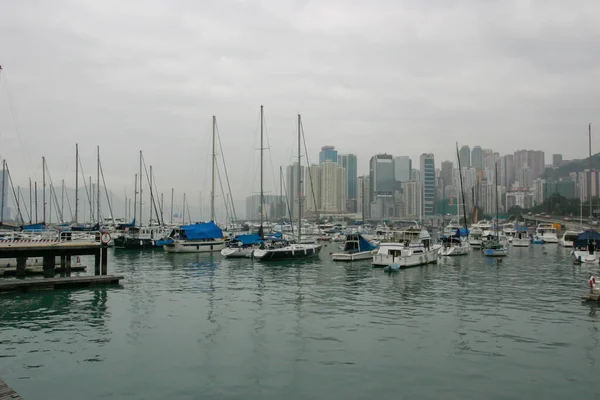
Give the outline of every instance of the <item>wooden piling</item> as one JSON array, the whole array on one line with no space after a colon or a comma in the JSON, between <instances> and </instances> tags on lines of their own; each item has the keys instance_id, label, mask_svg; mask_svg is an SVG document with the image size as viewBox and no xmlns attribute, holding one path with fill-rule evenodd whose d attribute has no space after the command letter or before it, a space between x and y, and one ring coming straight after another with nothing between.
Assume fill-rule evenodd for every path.
<instances>
[{"instance_id":1,"label":"wooden piling","mask_svg":"<svg viewBox=\"0 0 600 400\"><path fill-rule=\"evenodd\" d=\"M19 277L24 277L26 273L26 260L28 260L24 257L21 257L17 258L16 272L16 276Z\"/></svg>"},{"instance_id":2,"label":"wooden piling","mask_svg":"<svg viewBox=\"0 0 600 400\"><path fill-rule=\"evenodd\" d=\"M66 263L65 268L65 274L67 277L71 276L71 270L72 266L71 255L66 255L68 256L65 256Z\"/></svg>"},{"instance_id":3,"label":"wooden piling","mask_svg":"<svg viewBox=\"0 0 600 400\"><path fill-rule=\"evenodd\" d=\"M94 273L97 277L98 276L101 274L101 253L100 248L98 248L94 255L94 266L95 264Z\"/></svg>"},{"instance_id":4,"label":"wooden piling","mask_svg":"<svg viewBox=\"0 0 600 400\"><path fill-rule=\"evenodd\" d=\"M55 257L51 255L44 255L43 258L43 263L44 277L50 278L54 277L55 273L54 268L55 270Z\"/></svg>"},{"instance_id":5,"label":"wooden piling","mask_svg":"<svg viewBox=\"0 0 600 400\"><path fill-rule=\"evenodd\" d=\"M103 244L101 248L101 274L103 275L107 275L107 261L108 263L107 250L108 248L106 244Z\"/></svg>"}]
</instances>

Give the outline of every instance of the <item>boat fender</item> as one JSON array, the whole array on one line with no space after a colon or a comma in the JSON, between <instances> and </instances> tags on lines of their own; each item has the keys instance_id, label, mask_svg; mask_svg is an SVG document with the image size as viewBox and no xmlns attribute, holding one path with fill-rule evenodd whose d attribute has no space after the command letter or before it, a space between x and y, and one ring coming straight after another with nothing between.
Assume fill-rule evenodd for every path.
<instances>
[{"instance_id":1,"label":"boat fender","mask_svg":"<svg viewBox=\"0 0 600 400\"><path fill-rule=\"evenodd\" d=\"M589 279L589 284L591 289L594 289L595 287L596 279L595 281L595 276L592 275Z\"/></svg>"},{"instance_id":2,"label":"boat fender","mask_svg":"<svg viewBox=\"0 0 600 400\"><path fill-rule=\"evenodd\" d=\"M78 255L76 260L79 265L80 262L80 258Z\"/></svg>"}]
</instances>

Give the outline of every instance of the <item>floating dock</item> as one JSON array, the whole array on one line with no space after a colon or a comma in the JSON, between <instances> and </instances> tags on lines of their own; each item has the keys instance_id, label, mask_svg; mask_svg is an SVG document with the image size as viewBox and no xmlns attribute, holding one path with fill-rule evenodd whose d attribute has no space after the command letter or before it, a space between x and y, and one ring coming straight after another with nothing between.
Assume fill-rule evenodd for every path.
<instances>
[{"instance_id":1,"label":"floating dock","mask_svg":"<svg viewBox=\"0 0 600 400\"><path fill-rule=\"evenodd\" d=\"M12 389L4 382L0 379L0 400L22 400L22 397L21 397Z\"/></svg>"},{"instance_id":2,"label":"floating dock","mask_svg":"<svg viewBox=\"0 0 600 400\"><path fill-rule=\"evenodd\" d=\"M84 287L96 285L117 285L124 276L110 275L100 275L98 276L81 276L75 277L32 279L16 279L0 282L0 293L5 292L45 290L79 287Z\"/></svg>"},{"instance_id":3,"label":"floating dock","mask_svg":"<svg viewBox=\"0 0 600 400\"><path fill-rule=\"evenodd\" d=\"M26 266L25 271L26 275L43 275L44 271L43 266ZM1 276L17 276L17 271L16 267L6 267L2 269L5 270ZM87 267L83 265L72 265L69 272L86 272ZM54 270L55 275L58 274L62 274L67 272L67 267L56 266Z\"/></svg>"}]
</instances>

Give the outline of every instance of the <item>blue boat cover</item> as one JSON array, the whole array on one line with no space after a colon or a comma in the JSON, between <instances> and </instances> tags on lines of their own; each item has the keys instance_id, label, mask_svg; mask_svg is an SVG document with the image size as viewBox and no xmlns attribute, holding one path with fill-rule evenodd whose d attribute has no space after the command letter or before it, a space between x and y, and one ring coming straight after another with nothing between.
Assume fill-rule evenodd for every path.
<instances>
[{"instance_id":1,"label":"blue boat cover","mask_svg":"<svg viewBox=\"0 0 600 400\"><path fill-rule=\"evenodd\" d=\"M118 227L119 228L123 228L134 227L136 222L135 217L132 222L128 224L128 223L119 224Z\"/></svg>"},{"instance_id":2,"label":"blue boat cover","mask_svg":"<svg viewBox=\"0 0 600 400\"><path fill-rule=\"evenodd\" d=\"M185 233L188 240L195 240L212 239L223 238L223 233L221 229L212 221L205 223L201 223L186 225L180 227Z\"/></svg>"},{"instance_id":3,"label":"blue boat cover","mask_svg":"<svg viewBox=\"0 0 600 400\"><path fill-rule=\"evenodd\" d=\"M577 240L575 240L574 245L576 247L583 247L588 245L588 244L593 242L596 246L600 246L600 233L597 232L593 230L587 230L578 235Z\"/></svg>"},{"instance_id":4,"label":"blue boat cover","mask_svg":"<svg viewBox=\"0 0 600 400\"><path fill-rule=\"evenodd\" d=\"M359 236L359 251L368 251L376 249L377 247L360 235Z\"/></svg>"},{"instance_id":5,"label":"blue boat cover","mask_svg":"<svg viewBox=\"0 0 600 400\"><path fill-rule=\"evenodd\" d=\"M244 245L250 245L262 242L261 236L257 234L243 234L241 235L237 235L233 240L233 241L237 241L242 243Z\"/></svg>"},{"instance_id":6,"label":"blue boat cover","mask_svg":"<svg viewBox=\"0 0 600 400\"><path fill-rule=\"evenodd\" d=\"M155 245L161 247L159 246L164 246L172 243L175 241L172 239L160 239L155 242Z\"/></svg>"},{"instance_id":7,"label":"blue boat cover","mask_svg":"<svg viewBox=\"0 0 600 400\"><path fill-rule=\"evenodd\" d=\"M39 223L37 224L33 224L25 225L23 228L23 230L43 230L47 230L47 228L44 223Z\"/></svg>"}]
</instances>

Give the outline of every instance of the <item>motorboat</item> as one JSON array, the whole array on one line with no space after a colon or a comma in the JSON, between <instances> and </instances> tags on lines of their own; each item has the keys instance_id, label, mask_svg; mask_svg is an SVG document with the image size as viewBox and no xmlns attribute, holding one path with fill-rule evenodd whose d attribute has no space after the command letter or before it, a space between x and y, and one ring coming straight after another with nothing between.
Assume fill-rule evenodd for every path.
<instances>
[{"instance_id":1,"label":"motorboat","mask_svg":"<svg viewBox=\"0 0 600 400\"><path fill-rule=\"evenodd\" d=\"M391 242L381 243L378 252L373 257L372 265L385 267L393 264L397 264L402 268L406 268L433 263L437 263L439 253L441 246L432 244L431 237L427 230L422 229L417 240L407 240L404 242Z\"/></svg>"},{"instance_id":2,"label":"motorboat","mask_svg":"<svg viewBox=\"0 0 600 400\"><path fill-rule=\"evenodd\" d=\"M162 226L150 226L146 227L132 226L127 226L121 228L120 232L114 240L114 247L121 249L146 249L159 248L161 245L156 243L164 237L167 231Z\"/></svg>"},{"instance_id":3,"label":"motorboat","mask_svg":"<svg viewBox=\"0 0 600 400\"><path fill-rule=\"evenodd\" d=\"M443 236L441 239L441 244L440 255L445 256L455 256L466 255L471 252L471 247L468 241L461 238L460 233L460 227L454 235L448 236Z\"/></svg>"},{"instance_id":4,"label":"motorboat","mask_svg":"<svg viewBox=\"0 0 600 400\"><path fill-rule=\"evenodd\" d=\"M537 226L536 231L536 239L541 240L545 243L558 243L557 231L553 224L547 223L542 223Z\"/></svg>"},{"instance_id":5,"label":"motorboat","mask_svg":"<svg viewBox=\"0 0 600 400\"><path fill-rule=\"evenodd\" d=\"M473 248L479 248L482 246L483 236L483 232L480 228L476 227L470 229L469 239L468 240L469 245Z\"/></svg>"},{"instance_id":6,"label":"motorboat","mask_svg":"<svg viewBox=\"0 0 600 400\"><path fill-rule=\"evenodd\" d=\"M224 237L222 230L212 221L205 223L200 223L185 225L173 229L168 237L169 241L164 246L165 251L171 253L196 253L222 251L226 246L229 240Z\"/></svg>"},{"instance_id":7,"label":"motorboat","mask_svg":"<svg viewBox=\"0 0 600 400\"><path fill-rule=\"evenodd\" d=\"M574 242L572 254L575 262L582 263L598 263L600 258L600 233L593 230L586 230L578 235L576 240Z\"/></svg>"},{"instance_id":8,"label":"motorboat","mask_svg":"<svg viewBox=\"0 0 600 400\"><path fill-rule=\"evenodd\" d=\"M253 253L253 257L261 261L274 261L309 258L318 256L322 248L322 244L302 244L304 243L296 244L284 240L280 242L275 242L270 246L260 249L256 249Z\"/></svg>"},{"instance_id":9,"label":"motorboat","mask_svg":"<svg viewBox=\"0 0 600 400\"><path fill-rule=\"evenodd\" d=\"M505 223L502 228L502 233L506 238L509 243L511 243L516 235L517 231L516 229L516 225L514 223L508 222L510 223Z\"/></svg>"},{"instance_id":10,"label":"motorboat","mask_svg":"<svg viewBox=\"0 0 600 400\"><path fill-rule=\"evenodd\" d=\"M567 230L562 236L559 240L559 244L564 247L568 247L572 248L578 236L581 232L579 231Z\"/></svg>"},{"instance_id":11,"label":"motorboat","mask_svg":"<svg viewBox=\"0 0 600 400\"><path fill-rule=\"evenodd\" d=\"M531 239L527 234L526 232L521 232L517 231L516 235L513 239L511 243L513 247L529 247L531 243Z\"/></svg>"},{"instance_id":12,"label":"motorboat","mask_svg":"<svg viewBox=\"0 0 600 400\"><path fill-rule=\"evenodd\" d=\"M492 257L502 257L507 256L508 252L507 247L498 240L490 240L482 250L485 256Z\"/></svg>"},{"instance_id":13,"label":"motorboat","mask_svg":"<svg viewBox=\"0 0 600 400\"><path fill-rule=\"evenodd\" d=\"M342 252L334 253L332 255L332 260L337 261L355 261L359 260L372 259L374 251L377 249L377 246L366 239L359 233L346 234L346 239L343 250Z\"/></svg>"}]
</instances>

